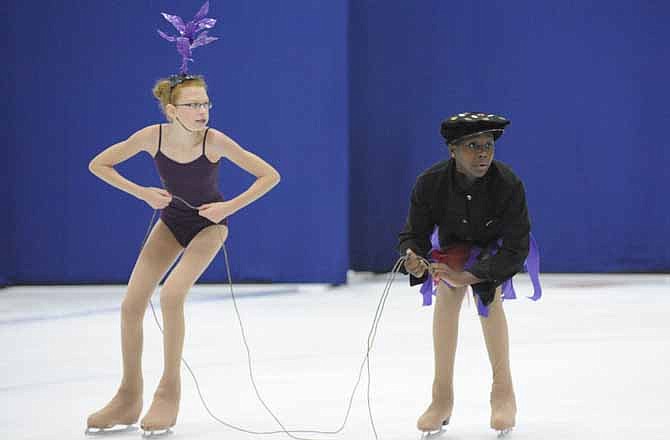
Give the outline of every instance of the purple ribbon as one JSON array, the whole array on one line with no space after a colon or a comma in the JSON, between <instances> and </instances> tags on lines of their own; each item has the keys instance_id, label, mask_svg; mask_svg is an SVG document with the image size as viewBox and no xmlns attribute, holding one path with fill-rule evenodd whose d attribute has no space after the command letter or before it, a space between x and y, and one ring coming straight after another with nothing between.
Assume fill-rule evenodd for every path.
<instances>
[{"instance_id":1,"label":"purple ribbon","mask_svg":"<svg viewBox=\"0 0 670 440\"><path fill-rule=\"evenodd\" d=\"M529 274L533 287L534 291L533 295L528 298L534 301L540 300L542 293L542 289L539 278L540 262L539 247L531 232L530 237L529 253L524 263L524 268ZM423 298L422 306L428 306L432 304L432 298L436 293L436 289L432 277L429 272L427 279L420 288L420 292ZM503 282L501 286L503 300L517 298L512 279L511 277ZM476 262L483 249L479 247L472 247L468 258L464 266L464 270L471 268ZM488 316L488 306L484 305L476 291L474 292L479 315L486 317ZM432 250L440 250L439 237L439 228L436 226L430 238ZM488 250L492 256L496 254L502 246L502 238L496 242L491 244ZM454 287L444 280L440 280L450 287Z\"/></svg>"}]
</instances>

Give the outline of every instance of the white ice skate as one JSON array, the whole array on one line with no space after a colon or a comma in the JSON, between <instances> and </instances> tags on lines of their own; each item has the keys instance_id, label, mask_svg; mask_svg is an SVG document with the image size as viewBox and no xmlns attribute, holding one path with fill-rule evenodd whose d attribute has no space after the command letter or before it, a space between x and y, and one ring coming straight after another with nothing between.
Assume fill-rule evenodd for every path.
<instances>
[{"instance_id":1,"label":"white ice skate","mask_svg":"<svg viewBox=\"0 0 670 440\"><path fill-rule=\"evenodd\" d=\"M87 427L85 431L85 436L108 436L138 431L138 427L135 425L116 425L109 427L102 428L92 427Z\"/></svg>"},{"instance_id":2,"label":"white ice skate","mask_svg":"<svg viewBox=\"0 0 670 440\"><path fill-rule=\"evenodd\" d=\"M446 427L448 424L448 420L445 420L442 424L438 430L422 432L420 439L421 440L433 440L439 438L445 433L446 433Z\"/></svg>"},{"instance_id":3,"label":"white ice skate","mask_svg":"<svg viewBox=\"0 0 670 440\"><path fill-rule=\"evenodd\" d=\"M174 433L171 428L165 428L167 429L147 430L142 429L142 437L145 438L149 438L156 439L166 437Z\"/></svg>"},{"instance_id":4,"label":"white ice skate","mask_svg":"<svg viewBox=\"0 0 670 440\"><path fill-rule=\"evenodd\" d=\"M512 427L501 430L498 430L497 438L500 439L507 438L511 433L513 429Z\"/></svg>"}]
</instances>

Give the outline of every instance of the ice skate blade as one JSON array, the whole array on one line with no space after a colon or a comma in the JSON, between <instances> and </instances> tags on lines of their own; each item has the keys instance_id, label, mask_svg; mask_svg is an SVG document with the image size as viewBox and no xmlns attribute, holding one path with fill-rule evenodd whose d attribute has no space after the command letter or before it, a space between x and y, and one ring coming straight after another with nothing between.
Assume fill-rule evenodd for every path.
<instances>
[{"instance_id":1,"label":"ice skate blade","mask_svg":"<svg viewBox=\"0 0 670 440\"><path fill-rule=\"evenodd\" d=\"M147 430L142 429L142 437L145 438L152 438L156 439L159 438L163 438L173 434L173 432L171 428L165 428L167 429Z\"/></svg>"},{"instance_id":2,"label":"ice skate blade","mask_svg":"<svg viewBox=\"0 0 670 440\"><path fill-rule=\"evenodd\" d=\"M138 427L134 425L118 425L108 428L103 428L87 427L85 431L85 436L110 436L123 434L137 431Z\"/></svg>"},{"instance_id":3,"label":"ice skate blade","mask_svg":"<svg viewBox=\"0 0 670 440\"><path fill-rule=\"evenodd\" d=\"M432 440L440 438L445 432L446 434L446 430L442 429L436 431L429 432L425 432L421 434L420 440Z\"/></svg>"},{"instance_id":4,"label":"ice skate blade","mask_svg":"<svg viewBox=\"0 0 670 440\"><path fill-rule=\"evenodd\" d=\"M439 430L423 432L420 438L422 440L431 440L436 439L442 436L446 431L445 427L448 423L448 421L444 421L441 426Z\"/></svg>"},{"instance_id":5,"label":"ice skate blade","mask_svg":"<svg viewBox=\"0 0 670 440\"><path fill-rule=\"evenodd\" d=\"M497 438L500 439L507 438L510 434L512 432L513 428L506 428L508 429L498 430Z\"/></svg>"}]
</instances>

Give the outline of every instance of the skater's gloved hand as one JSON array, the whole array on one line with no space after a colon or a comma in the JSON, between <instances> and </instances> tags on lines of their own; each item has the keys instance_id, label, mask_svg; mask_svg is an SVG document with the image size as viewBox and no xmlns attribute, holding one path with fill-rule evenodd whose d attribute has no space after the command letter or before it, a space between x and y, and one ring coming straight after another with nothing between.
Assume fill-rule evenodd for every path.
<instances>
[{"instance_id":1,"label":"skater's gloved hand","mask_svg":"<svg viewBox=\"0 0 670 440\"><path fill-rule=\"evenodd\" d=\"M407 249L406 254L406 259L404 262L404 266L407 272L418 278L422 277L427 269L426 265L411 249Z\"/></svg>"},{"instance_id":2,"label":"skater's gloved hand","mask_svg":"<svg viewBox=\"0 0 670 440\"><path fill-rule=\"evenodd\" d=\"M167 191L161 188L147 187L143 188L139 196L145 202L155 210L158 209L162 209L168 206L172 199L171 194Z\"/></svg>"}]
</instances>

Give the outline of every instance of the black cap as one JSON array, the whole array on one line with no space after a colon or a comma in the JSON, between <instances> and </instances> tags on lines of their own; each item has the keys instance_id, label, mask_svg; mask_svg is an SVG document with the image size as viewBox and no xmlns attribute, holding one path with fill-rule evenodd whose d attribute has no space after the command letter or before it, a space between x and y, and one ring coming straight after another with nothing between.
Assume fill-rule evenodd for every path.
<instances>
[{"instance_id":1,"label":"black cap","mask_svg":"<svg viewBox=\"0 0 670 440\"><path fill-rule=\"evenodd\" d=\"M441 125L441 134L448 145L470 137L485 133L491 133L496 141L502 135L506 126L510 124L509 120L501 116L492 114L466 112L452 116L443 121Z\"/></svg>"}]
</instances>

